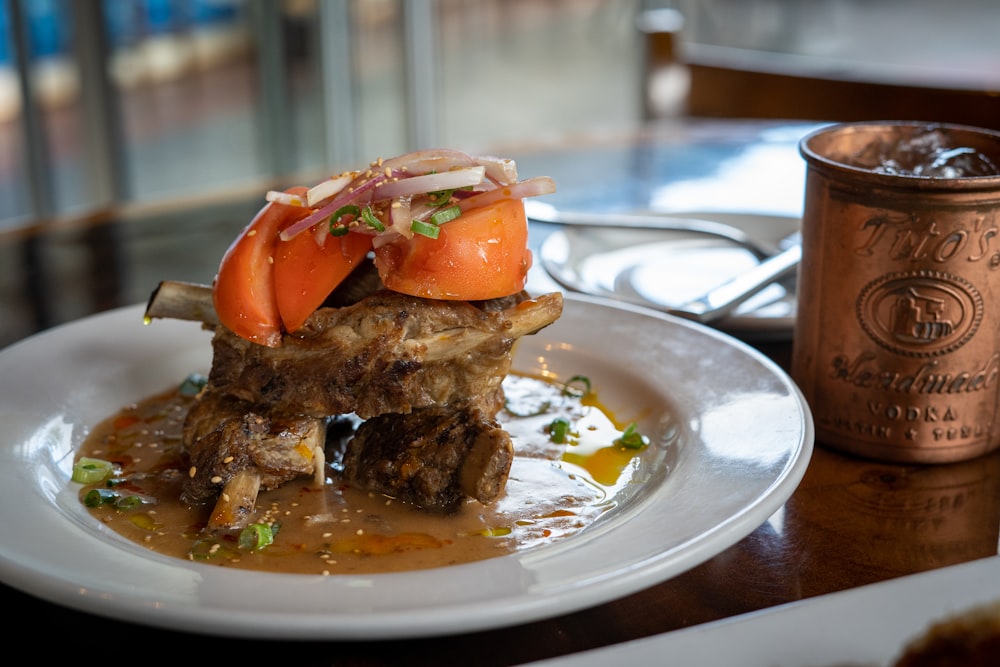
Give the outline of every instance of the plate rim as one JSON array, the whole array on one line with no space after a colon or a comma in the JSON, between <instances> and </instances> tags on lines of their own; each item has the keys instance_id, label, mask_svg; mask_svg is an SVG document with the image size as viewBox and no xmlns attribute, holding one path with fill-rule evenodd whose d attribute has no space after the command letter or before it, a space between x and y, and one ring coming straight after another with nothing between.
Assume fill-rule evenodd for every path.
<instances>
[{"instance_id":1,"label":"plate rim","mask_svg":"<svg viewBox=\"0 0 1000 667\"><path fill-rule=\"evenodd\" d=\"M423 637L496 628L539 620L604 603L659 583L705 561L753 531L786 501L801 480L813 450L814 428L807 404L795 384L776 363L751 346L718 331L650 309L586 295L565 294L568 308L596 309L608 314L638 318L701 342L720 344L758 367L785 392L781 398L798 411L797 431L788 446L788 460L753 504L700 533L681 558L655 554L646 559L644 572L623 576L616 572L594 572L585 586L576 581L542 585L528 579L546 559L567 559L569 540L528 552L437 570L461 577L487 575L521 585L518 594L507 600L473 599L445 606L426 605L416 619L411 608L405 606L395 611L380 610L367 619L354 608L341 612L303 612L276 604L266 610L228 608L226 614L217 614L221 607L192 604L203 593L226 596L226 586L238 584L251 577L266 585L276 584L298 593L319 581L345 595L350 587L370 585L373 578L396 586L401 578L426 579L426 571L399 574L318 576L234 571L173 559L115 543L75 527L100 553L120 549L125 556L141 554L157 573L183 571L182 582L199 588L187 599L160 592L153 600L148 591L129 595L128 581L120 586L91 586L85 590L68 575L54 577L61 566L29 560L32 555L0 543L0 581L50 602L90 613L153 626L202 634L289 639L375 639ZM135 304L58 326L0 350L0 369L15 363L17 357L85 330L132 317L140 320L144 304ZM194 324L176 323L155 325L170 330ZM0 453L0 461L10 458L6 446ZM0 400L0 417L9 416ZM0 388L0 399L12 392ZM547 585L548 595L535 594ZM174 335L165 330L159 337ZM19 522L13 529L25 529ZM53 506L46 510L59 514Z\"/></svg>"}]
</instances>

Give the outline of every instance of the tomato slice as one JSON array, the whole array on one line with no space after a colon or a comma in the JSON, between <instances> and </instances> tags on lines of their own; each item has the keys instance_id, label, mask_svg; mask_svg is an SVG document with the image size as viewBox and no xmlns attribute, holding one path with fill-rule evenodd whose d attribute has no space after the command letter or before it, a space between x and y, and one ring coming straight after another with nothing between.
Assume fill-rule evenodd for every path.
<instances>
[{"instance_id":1,"label":"tomato slice","mask_svg":"<svg viewBox=\"0 0 1000 667\"><path fill-rule=\"evenodd\" d=\"M385 244L375 250L375 263L383 283L389 289L414 296L446 300L481 300L512 295L523 289L532 260L531 251L527 248L528 226L522 201L518 199L503 199L493 204L465 212L458 218L441 226L438 238L434 239L419 235Z\"/></svg>"},{"instance_id":2,"label":"tomato slice","mask_svg":"<svg viewBox=\"0 0 1000 667\"><path fill-rule=\"evenodd\" d=\"M274 257L274 282L278 311L285 330L289 332L295 332L323 302L330 293L366 256L372 247L372 237L366 234L352 233L337 237L327 234L322 246L316 242L316 226L300 233L288 241L278 241Z\"/></svg>"},{"instance_id":3,"label":"tomato slice","mask_svg":"<svg viewBox=\"0 0 1000 667\"><path fill-rule=\"evenodd\" d=\"M281 345L282 328L275 287L272 260L280 231L293 222L309 214L308 208L271 202L265 205L230 246L224 255L213 283L213 303L220 322L239 336L259 344L274 347ZM307 188L295 188L288 191L294 194L302 194Z\"/></svg>"}]
</instances>

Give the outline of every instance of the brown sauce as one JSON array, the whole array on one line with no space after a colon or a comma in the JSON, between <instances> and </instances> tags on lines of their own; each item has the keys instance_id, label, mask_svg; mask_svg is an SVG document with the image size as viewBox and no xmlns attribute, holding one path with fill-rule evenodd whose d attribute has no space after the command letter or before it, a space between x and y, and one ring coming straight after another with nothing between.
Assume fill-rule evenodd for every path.
<instances>
[{"instance_id":1,"label":"brown sauce","mask_svg":"<svg viewBox=\"0 0 1000 667\"><path fill-rule=\"evenodd\" d=\"M580 531L617 504L616 494L630 482L643 450L615 444L625 428L589 392L581 396L565 391L566 386L538 378L512 374L505 380L508 407L496 416L513 438L516 454L504 495L489 507L469 499L456 513L442 516L391 499L353 489L341 482L337 456L329 453L339 443L327 444L326 483L318 487L310 477L259 494L254 522L272 526L274 542L260 550L241 548L235 536L207 536L202 533L212 506L190 507L178 499L188 467L181 447L181 427L192 398L175 388L125 407L95 427L76 455L113 461L117 468L115 492L120 497L137 496L145 501L129 509L107 504L88 508L92 515L120 535L157 553L226 567L295 573L350 574L414 570L477 561L551 543ZM548 427L559 416L571 424L569 443L555 443ZM106 482L81 487L81 502L94 488L107 488ZM342 423L345 440L353 430L352 422Z\"/></svg>"}]
</instances>

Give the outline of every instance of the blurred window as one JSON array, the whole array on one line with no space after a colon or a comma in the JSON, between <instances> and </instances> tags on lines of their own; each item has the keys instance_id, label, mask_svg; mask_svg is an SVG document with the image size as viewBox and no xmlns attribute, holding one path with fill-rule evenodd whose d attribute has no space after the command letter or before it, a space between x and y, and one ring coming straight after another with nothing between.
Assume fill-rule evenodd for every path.
<instances>
[{"instance_id":1,"label":"blurred window","mask_svg":"<svg viewBox=\"0 0 1000 667\"><path fill-rule=\"evenodd\" d=\"M596 129L611 132L632 129L639 120L639 49L634 20L644 4L641 0L165 0L0 0L0 229L90 213L121 204L136 206L241 196L351 167L375 157L442 145L480 151L547 141Z\"/></svg>"}]
</instances>

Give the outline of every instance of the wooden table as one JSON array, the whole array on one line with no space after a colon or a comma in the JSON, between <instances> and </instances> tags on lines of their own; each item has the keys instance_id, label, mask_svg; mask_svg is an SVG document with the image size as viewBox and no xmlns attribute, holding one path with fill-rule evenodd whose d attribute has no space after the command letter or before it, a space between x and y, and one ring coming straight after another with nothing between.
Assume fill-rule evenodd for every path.
<instances>
[{"instance_id":1,"label":"wooden table","mask_svg":"<svg viewBox=\"0 0 1000 667\"><path fill-rule=\"evenodd\" d=\"M276 642L179 633L85 614L29 596L10 586L0 587L10 637L43 634L57 639L57 646L42 648L50 658L60 653L79 659L110 659L127 646L192 659L271 661L300 665L436 665L440 664L511 665L581 651L687 627L863 585L997 554L1000 535L1000 452L968 462L930 467L881 463L842 455L819 444L800 486L774 517L730 548L675 578L618 600L556 618L475 633L407 640ZM9 344L42 328L108 308L144 301L159 279L210 281L222 251L260 203L244 199L166 213L118 214L0 237L0 344ZM552 202L608 208L651 207L667 210L743 210L788 215L799 210L802 184L795 140L809 127L795 124L712 122L661 126L631 137L604 137L583 144L512 150L524 175L548 173L561 185ZM790 335L751 343L787 369L791 346ZM539 225L533 243L552 230Z\"/></svg>"}]
</instances>

